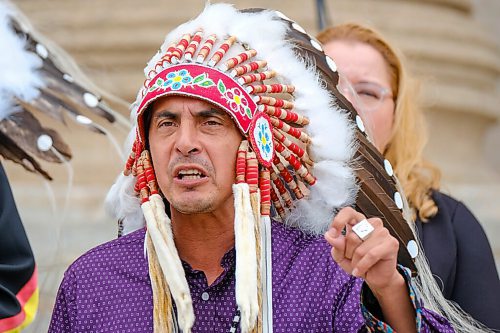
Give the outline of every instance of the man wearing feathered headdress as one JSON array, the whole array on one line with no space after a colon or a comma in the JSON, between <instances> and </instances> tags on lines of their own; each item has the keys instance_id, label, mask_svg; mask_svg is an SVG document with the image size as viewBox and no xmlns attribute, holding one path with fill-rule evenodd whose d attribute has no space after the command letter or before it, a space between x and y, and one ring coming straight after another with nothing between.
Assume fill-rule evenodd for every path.
<instances>
[{"instance_id":1,"label":"man wearing feathered headdress","mask_svg":"<svg viewBox=\"0 0 500 333\"><path fill-rule=\"evenodd\" d=\"M364 136L362 121L331 93L338 78L333 61L322 53L321 46L298 25L278 12L253 9L240 12L227 4L208 5L198 18L179 27L168 35L160 50L151 60L145 70L146 79L131 110L137 122L132 135L131 153L124 172L110 191L108 202L123 225L124 236L91 250L78 259L66 272L58 294L49 332L107 332L112 331L155 332L355 332L366 330L392 332L453 332L446 320L424 308L414 291L411 274L416 273L412 258L416 256L411 232L400 225L402 203L389 170ZM383 214L384 220L372 216L373 211ZM391 232L383 225L392 221ZM397 265L398 258L410 268Z\"/></svg>"}]
</instances>

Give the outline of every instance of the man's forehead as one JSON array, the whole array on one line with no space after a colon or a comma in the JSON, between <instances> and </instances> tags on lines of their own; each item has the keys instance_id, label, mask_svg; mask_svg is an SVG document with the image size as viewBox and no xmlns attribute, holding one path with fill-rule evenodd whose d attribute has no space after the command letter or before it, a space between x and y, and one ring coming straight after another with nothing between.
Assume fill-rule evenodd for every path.
<instances>
[{"instance_id":1,"label":"man's forehead","mask_svg":"<svg viewBox=\"0 0 500 333\"><path fill-rule=\"evenodd\" d=\"M188 112L194 115L199 115L203 116L212 114L230 118L226 111L206 101L200 99L187 96L166 96L158 99L151 105L150 111L153 117L161 116L164 114L178 115L184 112Z\"/></svg>"},{"instance_id":2,"label":"man's forehead","mask_svg":"<svg viewBox=\"0 0 500 333\"><path fill-rule=\"evenodd\" d=\"M167 96L162 96L155 100L152 104L152 109L154 110L161 107L166 106L174 108L174 106L178 108L185 105L188 106L210 106L211 104L198 98L188 96L172 95Z\"/></svg>"}]
</instances>

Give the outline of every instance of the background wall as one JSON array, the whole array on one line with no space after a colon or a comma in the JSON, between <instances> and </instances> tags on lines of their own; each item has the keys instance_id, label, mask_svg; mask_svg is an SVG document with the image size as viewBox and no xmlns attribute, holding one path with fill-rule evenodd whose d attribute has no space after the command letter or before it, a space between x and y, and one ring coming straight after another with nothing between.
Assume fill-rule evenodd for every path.
<instances>
[{"instance_id":1,"label":"background wall","mask_svg":"<svg viewBox=\"0 0 500 333\"><path fill-rule=\"evenodd\" d=\"M427 156L443 169L444 189L465 202L481 221L493 246L498 264L500 260L500 211L498 203L500 192L500 130L497 122L500 117L500 59L498 49L500 45L500 2L496 0L326 0L329 15L334 23L353 20L368 23L380 30L399 46L408 57L415 73L422 79L424 97L431 135ZM50 185L7 162L3 163L10 178L17 202L38 262L41 288L39 316L26 332L46 332L56 292L64 271L73 260L88 249L116 236L116 225L104 212L102 205L106 192L124 164L109 140L68 123L67 127L58 127L75 151L71 170L66 166L47 166L55 179ZM180 1L88 0L55 0L49 1L19 0L15 2L37 28L73 55L86 72L102 87L130 102L142 82L142 70L146 62L156 51L166 33L174 26L197 15L205 5L203 0ZM287 1L270 0L266 1L235 1L237 8L264 7L278 9L298 22L312 34L317 33L315 1ZM121 143L127 133L113 127L108 130Z\"/></svg>"}]
</instances>

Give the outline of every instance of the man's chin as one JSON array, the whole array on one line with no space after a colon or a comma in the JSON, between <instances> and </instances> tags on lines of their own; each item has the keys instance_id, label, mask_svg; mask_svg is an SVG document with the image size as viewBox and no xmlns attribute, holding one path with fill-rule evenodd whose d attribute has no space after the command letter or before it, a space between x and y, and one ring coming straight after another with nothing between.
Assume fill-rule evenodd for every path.
<instances>
[{"instance_id":1,"label":"man's chin","mask_svg":"<svg viewBox=\"0 0 500 333\"><path fill-rule=\"evenodd\" d=\"M170 202L172 208L180 213L188 215L194 214L198 214L212 212L213 208L211 203L204 200L197 200L194 198L189 200L181 201Z\"/></svg>"}]
</instances>

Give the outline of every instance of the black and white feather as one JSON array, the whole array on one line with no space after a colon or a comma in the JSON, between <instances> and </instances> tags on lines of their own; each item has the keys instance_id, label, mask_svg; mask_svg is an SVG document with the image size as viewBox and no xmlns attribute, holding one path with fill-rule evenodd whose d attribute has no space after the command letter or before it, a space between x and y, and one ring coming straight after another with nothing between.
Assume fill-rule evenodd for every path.
<instances>
[{"instance_id":1,"label":"black and white feather","mask_svg":"<svg viewBox=\"0 0 500 333\"><path fill-rule=\"evenodd\" d=\"M85 115L94 114L109 123L116 123L117 115L102 102L99 96L87 89L88 84L77 75L70 74L74 63L71 58L48 42L31 28L28 22L16 8L6 1L0 1L0 82L0 156L19 164L27 170L38 174L51 181L51 176L45 171L40 163L41 160L54 163L59 163L71 159L72 155L70 148L55 130L45 127L39 120L41 113L65 124L68 118L91 131L101 134L106 134L102 127Z\"/></svg>"}]
</instances>

